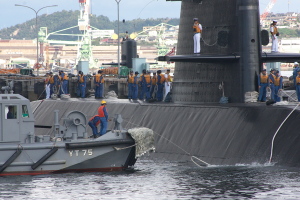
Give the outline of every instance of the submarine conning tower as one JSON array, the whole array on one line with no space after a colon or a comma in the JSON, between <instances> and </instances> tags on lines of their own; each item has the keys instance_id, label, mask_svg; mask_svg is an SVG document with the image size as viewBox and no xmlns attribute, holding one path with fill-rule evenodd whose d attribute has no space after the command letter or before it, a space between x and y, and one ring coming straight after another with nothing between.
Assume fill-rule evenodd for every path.
<instances>
[{"instance_id":1,"label":"submarine conning tower","mask_svg":"<svg viewBox=\"0 0 300 200\"><path fill-rule=\"evenodd\" d=\"M222 92L218 87L223 81L225 96L229 97L229 101L235 103L244 102L244 96L247 91L256 91L256 78L260 70L261 63L260 58L261 50L259 16L259 5L258 0L182 0L177 52L178 57L174 56L176 60L172 96L174 102L198 103L205 102L218 102L222 96ZM201 54L193 54L193 18L198 18L203 30L201 36Z\"/></svg>"}]
</instances>

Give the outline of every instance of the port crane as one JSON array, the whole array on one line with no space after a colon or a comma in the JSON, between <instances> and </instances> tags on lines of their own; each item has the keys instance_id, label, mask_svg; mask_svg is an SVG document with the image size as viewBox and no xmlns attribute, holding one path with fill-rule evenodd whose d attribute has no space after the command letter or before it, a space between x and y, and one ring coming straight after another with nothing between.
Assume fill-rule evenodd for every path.
<instances>
[{"instance_id":1,"label":"port crane","mask_svg":"<svg viewBox=\"0 0 300 200\"><path fill-rule=\"evenodd\" d=\"M47 27L41 27L39 35L40 35L40 39L41 45L46 42L49 44L58 44L56 45L62 44L77 45L77 56L75 62L75 67L83 63L88 63L88 68L96 67L97 63L93 58L92 49L92 44L91 46L92 41L93 31L100 31L100 30L90 25L90 21L89 17L91 12L90 11L91 0L78 0L80 8L80 14L78 20L78 24L75 26L60 30L51 33L47 33ZM76 37L79 39L75 40L64 41L51 39L50 40L51 36L65 36ZM78 34L71 34L65 32L75 28L81 32ZM53 59L56 59L55 54Z\"/></svg>"}]
</instances>

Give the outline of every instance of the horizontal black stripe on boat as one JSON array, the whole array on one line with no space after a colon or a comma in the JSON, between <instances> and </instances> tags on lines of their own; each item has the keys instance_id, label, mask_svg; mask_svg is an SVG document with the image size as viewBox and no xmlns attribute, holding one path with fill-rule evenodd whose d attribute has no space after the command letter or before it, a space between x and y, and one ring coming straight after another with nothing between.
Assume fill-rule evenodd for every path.
<instances>
[{"instance_id":1,"label":"horizontal black stripe on boat","mask_svg":"<svg viewBox=\"0 0 300 200\"><path fill-rule=\"evenodd\" d=\"M124 144L133 145L135 144L134 140L130 139L125 139L121 140L116 140L98 141L82 142L66 143L66 149L73 149L82 148L97 147L104 146L117 145Z\"/></svg>"}]
</instances>

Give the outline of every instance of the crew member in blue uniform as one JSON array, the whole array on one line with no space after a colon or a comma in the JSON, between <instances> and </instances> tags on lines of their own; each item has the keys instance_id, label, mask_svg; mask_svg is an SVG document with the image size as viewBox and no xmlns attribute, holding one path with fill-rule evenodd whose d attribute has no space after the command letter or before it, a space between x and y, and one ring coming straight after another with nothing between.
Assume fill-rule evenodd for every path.
<instances>
[{"instance_id":1,"label":"crew member in blue uniform","mask_svg":"<svg viewBox=\"0 0 300 200\"><path fill-rule=\"evenodd\" d=\"M84 75L82 71L79 71L77 78L78 78L78 82L77 95L78 97L85 98L86 92L86 87L87 77Z\"/></svg>"},{"instance_id":2,"label":"crew member in blue uniform","mask_svg":"<svg viewBox=\"0 0 300 200\"><path fill-rule=\"evenodd\" d=\"M157 73L157 93L156 98L157 96L157 101L162 101L163 99L163 90L165 79L163 74L161 74L161 70L158 70Z\"/></svg>"},{"instance_id":3,"label":"crew member in blue uniform","mask_svg":"<svg viewBox=\"0 0 300 200\"><path fill-rule=\"evenodd\" d=\"M143 78L146 74L146 70L144 69L142 72L141 76L140 74L139 85L139 98L140 100L144 100L145 92L146 94L145 88L143 84L144 84L143 82Z\"/></svg>"},{"instance_id":4,"label":"crew member in blue uniform","mask_svg":"<svg viewBox=\"0 0 300 200\"><path fill-rule=\"evenodd\" d=\"M274 76L275 69L271 69L270 72L269 76L268 77L269 88L271 89L271 99L275 100L275 88L274 84L275 80L274 81L275 74Z\"/></svg>"},{"instance_id":5,"label":"crew member in blue uniform","mask_svg":"<svg viewBox=\"0 0 300 200\"><path fill-rule=\"evenodd\" d=\"M101 105L98 109L98 116L100 117L101 127L100 132L100 136L104 135L106 133L108 121L108 115L106 107L107 102L103 100L101 101Z\"/></svg>"},{"instance_id":6,"label":"crew member in blue uniform","mask_svg":"<svg viewBox=\"0 0 300 200\"><path fill-rule=\"evenodd\" d=\"M102 70L98 70L98 72L95 76L94 82L95 84L95 97L96 99L103 98L104 82L104 78L102 74L103 72Z\"/></svg>"},{"instance_id":7,"label":"crew member in blue uniform","mask_svg":"<svg viewBox=\"0 0 300 200\"><path fill-rule=\"evenodd\" d=\"M258 101L265 102L266 100L266 89L268 86L268 76L266 72L266 69L263 69L258 78L259 94L259 96Z\"/></svg>"},{"instance_id":8,"label":"crew member in blue uniform","mask_svg":"<svg viewBox=\"0 0 300 200\"><path fill-rule=\"evenodd\" d=\"M300 69L297 71L298 75L296 77L296 91L298 99L298 102L300 102Z\"/></svg>"},{"instance_id":9,"label":"crew member in blue uniform","mask_svg":"<svg viewBox=\"0 0 300 200\"><path fill-rule=\"evenodd\" d=\"M294 86L296 86L296 78L298 74L298 70L300 69L299 64L300 63L296 62L294 64L293 74Z\"/></svg>"},{"instance_id":10,"label":"crew member in blue uniform","mask_svg":"<svg viewBox=\"0 0 300 200\"><path fill-rule=\"evenodd\" d=\"M100 117L97 115L96 115L91 118L89 120L88 124L91 128L93 132L93 137L96 138L100 136L98 133L98 129L97 127L100 123Z\"/></svg>"},{"instance_id":11,"label":"crew member in blue uniform","mask_svg":"<svg viewBox=\"0 0 300 200\"><path fill-rule=\"evenodd\" d=\"M50 91L50 98L54 92L53 90L54 88L55 82L54 77L52 72L49 73L49 77Z\"/></svg>"},{"instance_id":12,"label":"crew member in blue uniform","mask_svg":"<svg viewBox=\"0 0 300 200\"><path fill-rule=\"evenodd\" d=\"M151 79L151 85L150 94L150 98L153 98L153 93L154 93L157 82L157 79L156 72L153 72L153 75Z\"/></svg>"},{"instance_id":13,"label":"crew member in blue uniform","mask_svg":"<svg viewBox=\"0 0 300 200\"><path fill-rule=\"evenodd\" d=\"M134 77L133 71L130 71L127 78L128 88L128 99L133 99L133 91Z\"/></svg>"},{"instance_id":14,"label":"crew member in blue uniform","mask_svg":"<svg viewBox=\"0 0 300 200\"><path fill-rule=\"evenodd\" d=\"M136 71L135 73L133 87L133 95L132 96L133 100L137 100L138 96L138 91L139 83L139 79L138 74L140 74Z\"/></svg>"},{"instance_id":15,"label":"crew member in blue uniform","mask_svg":"<svg viewBox=\"0 0 300 200\"><path fill-rule=\"evenodd\" d=\"M149 70L148 72L147 70L145 75L144 73L144 76L142 78L142 85L144 93L143 98L144 101L144 94L146 97L146 101L149 101L150 99L150 94L151 82L151 78Z\"/></svg>"},{"instance_id":16,"label":"crew member in blue uniform","mask_svg":"<svg viewBox=\"0 0 300 200\"><path fill-rule=\"evenodd\" d=\"M61 70L60 72L61 86L61 93L59 94L68 94L68 81L69 79L67 75Z\"/></svg>"},{"instance_id":17,"label":"crew member in blue uniform","mask_svg":"<svg viewBox=\"0 0 300 200\"><path fill-rule=\"evenodd\" d=\"M280 102L281 100L281 99L278 95L279 91L281 91L283 87L283 80L282 76L280 76L278 69L275 73L274 80L274 98L275 102Z\"/></svg>"}]
</instances>

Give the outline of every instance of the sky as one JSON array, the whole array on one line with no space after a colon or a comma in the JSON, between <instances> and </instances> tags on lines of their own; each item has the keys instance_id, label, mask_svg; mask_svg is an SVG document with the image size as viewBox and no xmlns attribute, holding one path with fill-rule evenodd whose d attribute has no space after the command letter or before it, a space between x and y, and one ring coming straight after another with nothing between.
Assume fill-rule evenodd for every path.
<instances>
[{"instance_id":1,"label":"sky","mask_svg":"<svg viewBox=\"0 0 300 200\"><path fill-rule=\"evenodd\" d=\"M144 19L149 18L162 18L166 17L173 18L180 18L180 10L181 2L177 1L153 0L91 0L92 4L91 9L92 14L106 16L111 20L117 20L117 1L119 1L119 8L120 20L130 20L140 18ZM28 8L15 6L15 4L19 4L31 7L36 10L37 10L45 6L58 5L57 7L46 8L39 11L38 15L45 14L50 14L54 12L65 10L79 10L79 0L0 0L1 5L0 10L0 29L16 25L36 17L34 11ZM276 13L289 12L300 12L299 0L277 0L277 3L273 6L272 12ZM263 12L270 0L260 0L260 11Z\"/></svg>"}]
</instances>

